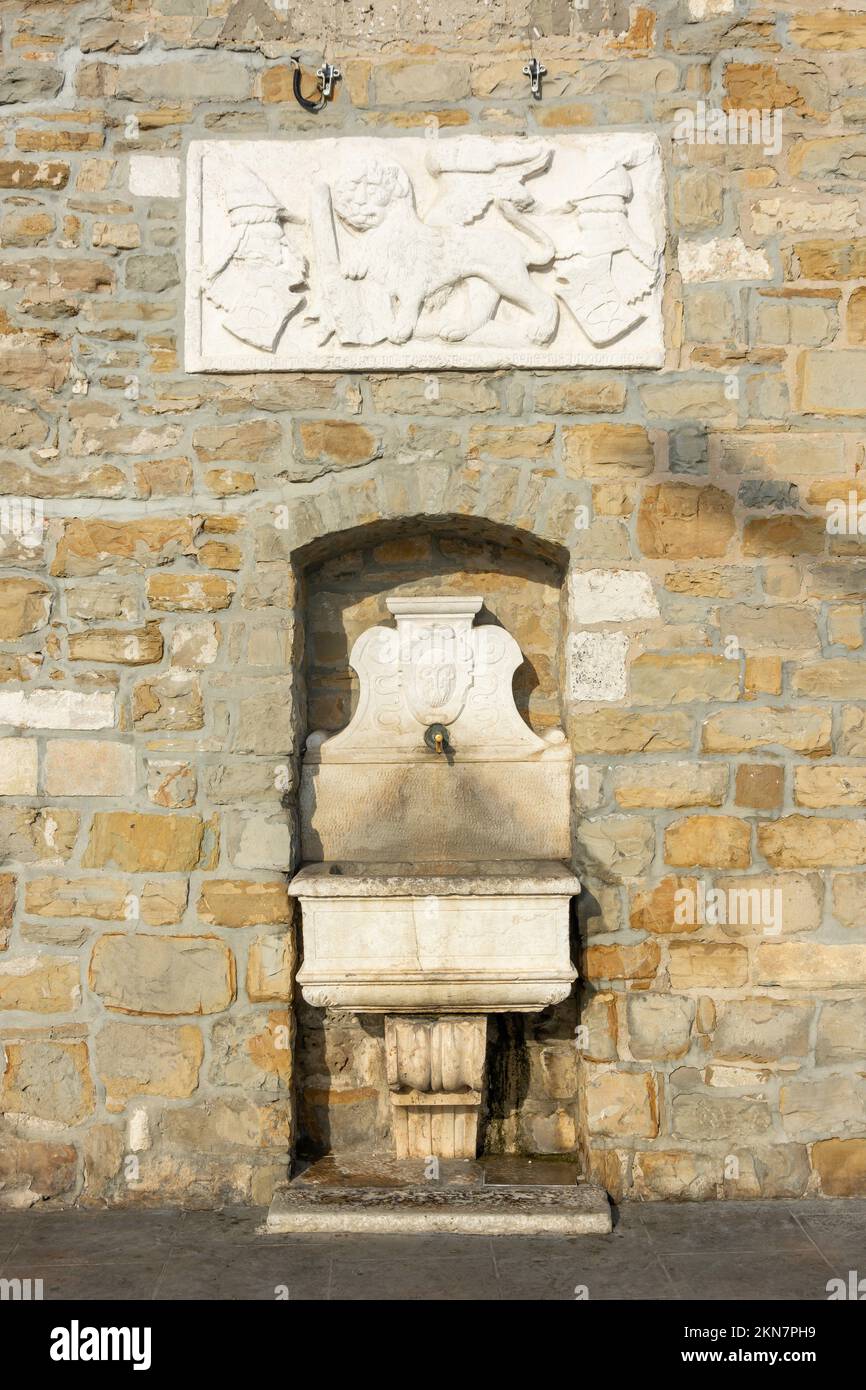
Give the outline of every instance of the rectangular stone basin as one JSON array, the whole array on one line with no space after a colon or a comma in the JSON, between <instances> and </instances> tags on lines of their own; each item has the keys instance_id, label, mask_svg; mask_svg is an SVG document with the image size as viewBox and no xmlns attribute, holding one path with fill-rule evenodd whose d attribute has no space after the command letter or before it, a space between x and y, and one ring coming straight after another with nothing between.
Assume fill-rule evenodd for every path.
<instances>
[{"instance_id":1,"label":"rectangular stone basin","mask_svg":"<svg viewBox=\"0 0 866 1390\"><path fill-rule=\"evenodd\" d=\"M568 866L556 859L489 863L369 864L326 862L307 865L293 878L288 891L301 901L304 961L298 979L305 999L313 1005L369 1013L452 1014L538 1011L567 997L576 975L569 953L569 903L581 885Z\"/></svg>"}]
</instances>

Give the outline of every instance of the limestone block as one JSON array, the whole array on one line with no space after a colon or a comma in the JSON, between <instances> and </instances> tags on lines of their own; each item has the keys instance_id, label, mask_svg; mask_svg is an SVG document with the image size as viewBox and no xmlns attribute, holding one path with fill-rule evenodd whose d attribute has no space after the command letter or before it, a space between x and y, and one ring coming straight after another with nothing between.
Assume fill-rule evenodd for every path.
<instances>
[{"instance_id":1,"label":"limestone block","mask_svg":"<svg viewBox=\"0 0 866 1390\"><path fill-rule=\"evenodd\" d=\"M646 993L628 995L627 1006L629 1048L633 1057L642 1060L670 1060L683 1057L690 1047L691 1030L695 1009L694 999Z\"/></svg>"},{"instance_id":2,"label":"limestone block","mask_svg":"<svg viewBox=\"0 0 866 1390\"><path fill-rule=\"evenodd\" d=\"M821 1065L846 1062L858 1062L866 1049L866 1000L860 998L825 1002L820 1004L816 1041L816 1064Z\"/></svg>"},{"instance_id":3,"label":"limestone block","mask_svg":"<svg viewBox=\"0 0 866 1390\"><path fill-rule=\"evenodd\" d=\"M567 647L568 669L568 699L577 702L596 702L620 700L626 697L627 689L626 662L630 644L629 636L621 632L580 631L569 634Z\"/></svg>"},{"instance_id":4,"label":"limestone block","mask_svg":"<svg viewBox=\"0 0 866 1390\"><path fill-rule=\"evenodd\" d=\"M570 579L571 614L573 623L580 625L621 622L659 618L659 610L649 575L641 571L623 571L590 570L586 571L572 571Z\"/></svg>"},{"instance_id":5,"label":"limestone block","mask_svg":"<svg viewBox=\"0 0 866 1390\"><path fill-rule=\"evenodd\" d=\"M102 740L83 739L79 740L51 739L46 742L44 768L44 791L50 796L131 796L135 788L135 750L131 744Z\"/></svg>"},{"instance_id":6,"label":"limestone block","mask_svg":"<svg viewBox=\"0 0 866 1390\"><path fill-rule=\"evenodd\" d=\"M180 196L180 164L177 158L161 155L131 154L129 161L129 190L134 196L175 198Z\"/></svg>"},{"instance_id":7,"label":"limestone block","mask_svg":"<svg viewBox=\"0 0 866 1390\"><path fill-rule=\"evenodd\" d=\"M81 864L87 868L99 868L112 865L129 872L167 872L193 869L198 866L202 853L205 826L198 816L117 812L98 812L94 815L88 844Z\"/></svg>"},{"instance_id":8,"label":"limestone block","mask_svg":"<svg viewBox=\"0 0 866 1390\"><path fill-rule=\"evenodd\" d=\"M109 691L46 690L0 692L0 723L35 729L70 729L93 730L112 727L115 722L115 695Z\"/></svg>"},{"instance_id":9,"label":"limestone block","mask_svg":"<svg viewBox=\"0 0 866 1390\"><path fill-rule=\"evenodd\" d=\"M96 1037L95 1050L96 1070L106 1089L106 1106L111 1111L122 1109L131 1098L141 1095L156 1095L176 1099L187 1098L197 1089L199 1072L205 1047L199 1029L193 1025L171 1026L110 1022L100 1029Z\"/></svg>"},{"instance_id":10,"label":"limestone block","mask_svg":"<svg viewBox=\"0 0 866 1390\"><path fill-rule=\"evenodd\" d=\"M596 1135L654 1138L659 1134L658 1101L653 1072L631 1072L607 1070L597 1071L589 1077L586 1087L587 1121L590 1133Z\"/></svg>"},{"instance_id":11,"label":"limestone block","mask_svg":"<svg viewBox=\"0 0 866 1390\"><path fill-rule=\"evenodd\" d=\"M35 956L18 956L0 962L0 1008L38 1013L60 1013L69 1012L77 1008L81 998L79 961L75 958L50 955Z\"/></svg>"},{"instance_id":12,"label":"limestone block","mask_svg":"<svg viewBox=\"0 0 866 1390\"><path fill-rule=\"evenodd\" d=\"M204 936L160 936L143 933L128 936L108 932L96 942L91 959L89 975L90 986L108 1008L122 1013L157 1015L197 1015L218 1012L228 1007L235 995L234 959L229 948L216 938Z\"/></svg>"},{"instance_id":13,"label":"limestone block","mask_svg":"<svg viewBox=\"0 0 866 1390\"><path fill-rule=\"evenodd\" d=\"M661 312L664 200L657 138L634 134L546 135L527 140L463 135L436 143L414 137L392 140L368 137L258 143L193 142L187 169L187 371L266 370L336 370L506 366L661 365L663 351ZM440 64L411 61L404 75L423 82ZM407 62L400 59L376 69L379 84L386 72Z\"/></svg>"},{"instance_id":14,"label":"limestone block","mask_svg":"<svg viewBox=\"0 0 866 1390\"><path fill-rule=\"evenodd\" d=\"M751 281L771 279L774 273L765 252L748 248L740 237L733 237L698 241L680 240L678 252L679 266L684 282L699 282L744 280Z\"/></svg>"},{"instance_id":15,"label":"limestone block","mask_svg":"<svg viewBox=\"0 0 866 1390\"><path fill-rule=\"evenodd\" d=\"M714 1056L722 1059L767 1062L789 1057L806 1057L810 1047L810 1026L813 1014L813 1006L803 1003L781 1002L765 998L747 1000L723 1001L717 1005L717 1022L712 1041Z\"/></svg>"},{"instance_id":16,"label":"limestone block","mask_svg":"<svg viewBox=\"0 0 866 1390\"><path fill-rule=\"evenodd\" d=\"M8 738L0 740L0 796L31 796L37 793L37 768L38 762L36 741L32 739Z\"/></svg>"},{"instance_id":17,"label":"limestone block","mask_svg":"<svg viewBox=\"0 0 866 1390\"><path fill-rule=\"evenodd\" d=\"M209 1078L213 1084L241 1088L246 1091L274 1091L291 1087L293 1071L295 1019L292 1009L271 1009L217 1019L211 1031L211 1060Z\"/></svg>"},{"instance_id":18,"label":"limestone block","mask_svg":"<svg viewBox=\"0 0 866 1390\"><path fill-rule=\"evenodd\" d=\"M866 1139L828 1139L813 1143L811 1150L811 1158L814 1171L818 1174L823 1194L832 1197L862 1197L866 1189Z\"/></svg>"},{"instance_id":19,"label":"limestone block","mask_svg":"<svg viewBox=\"0 0 866 1390\"><path fill-rule=\"evenodd\" d=\"M8 1042L4 1044L5 1066L0 1087L0 1108L8 1116L41 1123L41 1128L76 1126L95 1110L95 1089L90 1075L87 1045L83 1042L34 1039L23 1042Z\"/></svg>"},{"instance_id":20,"label":"limestone block","mask_svg":"<svg viewBox=\"0 0 866 1390\"><path fill-rule=\"evenodd\" d=\"M292 911L285 882L274 882L247 880L210 879L203 882L198 904L199 919L209 924L236 928L254 925L268 925L283 924L290 921Z\"/></svg>"},{"instance_id":21,"label":"limestone block","mask_svg":"<svg viewBox=\"0 0 866 1390\"><path fill-rule=\"evenodd\" d=\"M50 588L37 578L6 577L0 583L0 637L4 640L14 640L36 631L47 623L50 613L52 596Z\"/></svg>"}]
</instances>

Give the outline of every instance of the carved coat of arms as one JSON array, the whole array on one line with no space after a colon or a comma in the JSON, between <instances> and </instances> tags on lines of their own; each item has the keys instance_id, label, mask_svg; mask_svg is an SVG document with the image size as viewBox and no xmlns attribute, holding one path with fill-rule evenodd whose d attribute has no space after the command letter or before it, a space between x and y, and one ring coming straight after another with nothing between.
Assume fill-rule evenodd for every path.
<instances>
[{"instance_id":1,"label":"carved coat of arms","mask_svg":"<svg viewBox=\"0 0 866 1390\"><path fill-rule=\"evenodd\" d=\"M461 714L473 682L474 666L474 651L468 630L456 630L446 625L432 624L413 633L401 646L399 669L400 685L410 712L422 724L439 723L450 724Z\"/></svg>"}]
</instances>

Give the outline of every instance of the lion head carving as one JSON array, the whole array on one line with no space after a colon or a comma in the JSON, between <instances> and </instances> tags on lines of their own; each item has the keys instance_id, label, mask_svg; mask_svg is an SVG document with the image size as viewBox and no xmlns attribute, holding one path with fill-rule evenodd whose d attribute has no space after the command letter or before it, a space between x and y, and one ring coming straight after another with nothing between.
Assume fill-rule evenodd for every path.
<instances>
[{"instance_id":1,"label":"lion head carving","mask_svg":"<svg viewBox=\"0 0 866 1390\"><path fill-rule=\"evenodd\" d=\"M333 206L338 216L350 226L360 231L367 230L382 224L392 204L403 201L412 201L412 190L409 177L400 165L372 160L361 166L358 171L340 178L334 185L332 191Z\"/></svg>"}]
</instances>

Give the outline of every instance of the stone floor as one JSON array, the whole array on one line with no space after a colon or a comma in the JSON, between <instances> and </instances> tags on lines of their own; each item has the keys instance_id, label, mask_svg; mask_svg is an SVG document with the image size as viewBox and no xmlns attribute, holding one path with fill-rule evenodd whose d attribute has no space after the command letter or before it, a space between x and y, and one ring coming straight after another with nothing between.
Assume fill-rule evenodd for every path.
<instances>
[{"instance_id":1,"label":"stone floor","mask_svg":"<svg viewBox=\"0 0 866 1390\"><path fill-rule=\"evenodd\" d=\"M572 1300L584 1285L591 1300L692 1299L827 1300L827 1281L855 1270L866 1277L866 1200L624 1206L616 1211L614 1233L607 1237L297 1236L262 1235L266 1210L231 1209L223 1212L0 1212L0 1278L42 1278L45 1299L269 1300L279 1296L297 1300L353 1299L372 1300Z\"/></svg>"}]
</instances>

